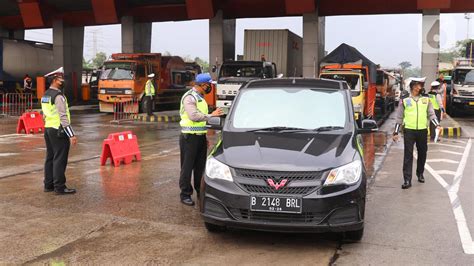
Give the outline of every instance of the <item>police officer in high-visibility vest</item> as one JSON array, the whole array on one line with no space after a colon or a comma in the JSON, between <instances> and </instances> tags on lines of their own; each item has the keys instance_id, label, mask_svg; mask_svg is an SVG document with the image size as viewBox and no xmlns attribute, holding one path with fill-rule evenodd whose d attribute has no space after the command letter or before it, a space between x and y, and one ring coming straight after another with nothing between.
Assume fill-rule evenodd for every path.
<instances>
[{"instance_id":1,"label":"police officer in high-visibility vest","mask_svg":"<svg viewBox=\"0 0 474 266\"><path fill-rule=\"evenodd\" d=\"M146 111L149 116L153 115L153 102L155 94L155 88L153 82L155 75L156 74L152 73L148 75L148 79L145 86L145 91Z\"/></svg>"},{"instance_id":2,"label":"police officer in high-visibility vest","mask_svg":"<svg viewBox=\"0 0 474 266\"><path fill-rule=\"evenodd\" d=\"M70 145L77 145L77 138L71 126L70 114L67 100L65 96L61 91L64 86L63 69L62 67L44 76L52 81L49 88L41 99L41 106L45 122L45 129L44 136L47 148L44 173L44 192L55 192L60 195L67 194L73 194L77 190L66 187L66 178L65 173L68 160L68 156Z\"/></svg>"},{"instance_id":3,"label":"police officer in high-visibility vest","mask_svg":"<svg viewBox=\"0 0 474 266\"><path fill-rule=\"evenodd\" d=\"M431 84L431 89L428 95L438 120L440 122L445 115L445 110L443 105L443 101L441 96L439 93L439 88L441 84L441 83L437 81L433 81ZM432 123L430 123L430 139L433 140L435 139L435 125Z\"/></svg>"},{"instance_id":4,"label":"police officer in high-visibility vest","mask_svg":"<svg viewBox=\"0 0 474 266\"><path fill-rule=\"evenodd\" d=\"M180 146L181 160L181 168L179 184L181 192L180 194L181 202L186 205L193 206L194 202L191 197L193 193L193 187L191 184L191 174L194 173L194 188L199 196L201 179L205 168L206 159L207 155L206 122L210 117L223 115L222 109L218 108L210 114L208 114L208 105L204 98L204 94L211 93L211 83L212 79L209 73L204 73L196 76L195 83L192 89L185 93L181 99L180 114L181 119L180 123L181 129L181 133L179 142Z\"/></svg>"},{"instance_id":5,"label":"police officer in high-visibility vest","mask_svg":"<svg viewBox=\"0 0 474 266\"><path fill-rule=\"evenodd\" d=\"M424 167L426 160L428 146L427 141L428 135L427 128L429 120L439 129L439 123L434 111L431 103L428 97L422 95L423 85L425 78L413 78L409 84L411 95L400 102L396 115L396 123L393 135L393 141L399 141L399 132L403 124L404 128L404 151L403 172L404 182L402 185L402 189L408 189L411 185L413 161L413 147L416 143L418 154L416 174L420 183L424 183Z\"/></svg>"}]
</instances>

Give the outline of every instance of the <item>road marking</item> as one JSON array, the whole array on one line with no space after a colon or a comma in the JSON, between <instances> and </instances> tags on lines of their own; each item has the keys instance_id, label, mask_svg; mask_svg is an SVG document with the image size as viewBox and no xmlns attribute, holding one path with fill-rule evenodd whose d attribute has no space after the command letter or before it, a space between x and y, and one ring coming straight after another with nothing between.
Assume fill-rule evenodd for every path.
<instances>
[{"instance_id":1,"label":"road marking","mask_svg":"<svg viewBox=\"0 0 474 266\"><path fill-rule=\"evenodd\" d=\"M20 153L0 153L0 157L7 157L10 156L17 155Z\"/></svg>"},{"instance_id":2,"label":"road marking","mask_svg":"<svg viewBox=\"0 0 474 266\"><path fill-rule=\"evenodd\" d=\"M444 150L428 150L428 152L432 152L441 153L439 154L443 153L447 153L457 155L461 155L464 153L450 151Z\"/></svg>"},{"instance_id":3,"label":"road marking","mask_svg":"<svg viewBox=\"0 0 474 266\"><path fill-rule=\"evenodd\" d=\"M450 144L442 143L429 143L429 145L434 146L445 146L455 148L459 148L464 150L465 146L454 145Z\"/></svg>"},{"instance_id":4,"label":"road marking","mask_svg":"<svg viewBox=\"0 0 474 266\"><path fill-rule=\"evenodd\" d=\"M427 159L426 163L427 162L441 162L446 163L457 164L460 162L458 161L447 159Z\"/></svg>"},{"instance_id":5,"label":"road marking","mask_svg":"<svg viewBox=\"0 0 474 266\"><path fill-rule=\"evenodd\" d=\"M474 254L474 243L468 226L466 220L458 194L459 189L469 154L471 149L472 143L471 139L469 139L466 146L465 150L462 154L462 158L455 173L453 183L450 187L443 178L426 163L426 168L435 179L447 190L448 194L452 207L453 212L456 222L460 238L464 253L469 254Z\"/></svg>"},{"instance_id":6,"label":"road marking","mask_svg":"<svg viewBox=\"0 0 474 266\"><path fill-rule=\"evenodd\" d=\"M445 174L446 175L451 175L455 176L456 174L456 172L448 170L437 170L437 173L441 175Z\"/></svg>"}]
</instances>

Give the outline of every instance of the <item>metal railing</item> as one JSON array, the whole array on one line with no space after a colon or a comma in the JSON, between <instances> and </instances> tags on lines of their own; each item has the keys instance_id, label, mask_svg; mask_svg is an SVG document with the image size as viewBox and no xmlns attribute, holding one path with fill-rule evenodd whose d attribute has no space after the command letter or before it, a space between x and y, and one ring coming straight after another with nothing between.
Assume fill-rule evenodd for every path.
<instances>
[{"instance_id":1,"label":"metal railing","mask_svg":"<svg viewBox=\"0 0 474 266\"><path fill-rule=\"evenodd\" d=\"M2 116L20 116L26 112L31 112L33 108L33 95L30 93L8 93L4 94L0 94L2 106L1 107L1 112Z\"/></svg>"},{"instance_id":2,"label":"metal railing","mask_svg":"<svg viewBox=\"0 0 474 266\"><path fill-rule=\"evenodd\" d=\"M139 102L137 98L134 97L126 101L120 102L114 102L113 107L113 118L112 123L119 123L127 121L132 121L137 117L139 110Z\"/></svg>"}]
</instances>

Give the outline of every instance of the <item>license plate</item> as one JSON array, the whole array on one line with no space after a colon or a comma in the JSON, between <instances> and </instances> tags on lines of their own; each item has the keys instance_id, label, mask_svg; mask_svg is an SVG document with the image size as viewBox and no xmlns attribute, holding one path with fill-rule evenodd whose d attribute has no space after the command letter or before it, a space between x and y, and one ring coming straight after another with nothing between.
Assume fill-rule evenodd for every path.
<instances>
[{"instance_id":1,"label":"license plate","mask_svg":"<svg viewBox=\"0 0 474 266\"><path fill-rule=\"evenodd\" d=\"M267 212L286 213L302 213L302 198L292 197L267 196L266 196L250 196L250 210L253 211Z\"/></svg>"},{"instance_id":2,"label":"license plate","mask_svg":"<svg viewBox=\"0 0 474 266\"><path fill-rule=\"evenodd\" d=\"M469 105L473 106L474 104L474 102L469 102Z\"/></svg>"}]
</instances>

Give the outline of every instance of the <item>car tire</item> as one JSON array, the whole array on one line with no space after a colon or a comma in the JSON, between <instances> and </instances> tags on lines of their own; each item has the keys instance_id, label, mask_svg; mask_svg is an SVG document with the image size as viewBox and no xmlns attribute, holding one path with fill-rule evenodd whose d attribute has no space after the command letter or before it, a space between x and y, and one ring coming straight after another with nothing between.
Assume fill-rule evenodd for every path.
<instances>
[{"instance_id":1,"label":"car tire","mask_svg":"<svg viewBox=\"0 0 474 266\"><path fill-rule=\"evenodd\" d=\"M214 233L218 233L226 231L226 227L225 226L221 226L205 222L205 224L204 222L206 228L208 232Z\"/></svg>"},{"instance_id":2,"label":"car tire","mask_svg":"<svg viewBox=\"0 0 474 266\"><path fill-rule=\"evenodd\" d=\"M345 232L345 239L348 240L355 242L359 242L362 238L364 233L364 228L361 228L361 229L353 231L349 231Z\"/></svg>"}]
</instances>

